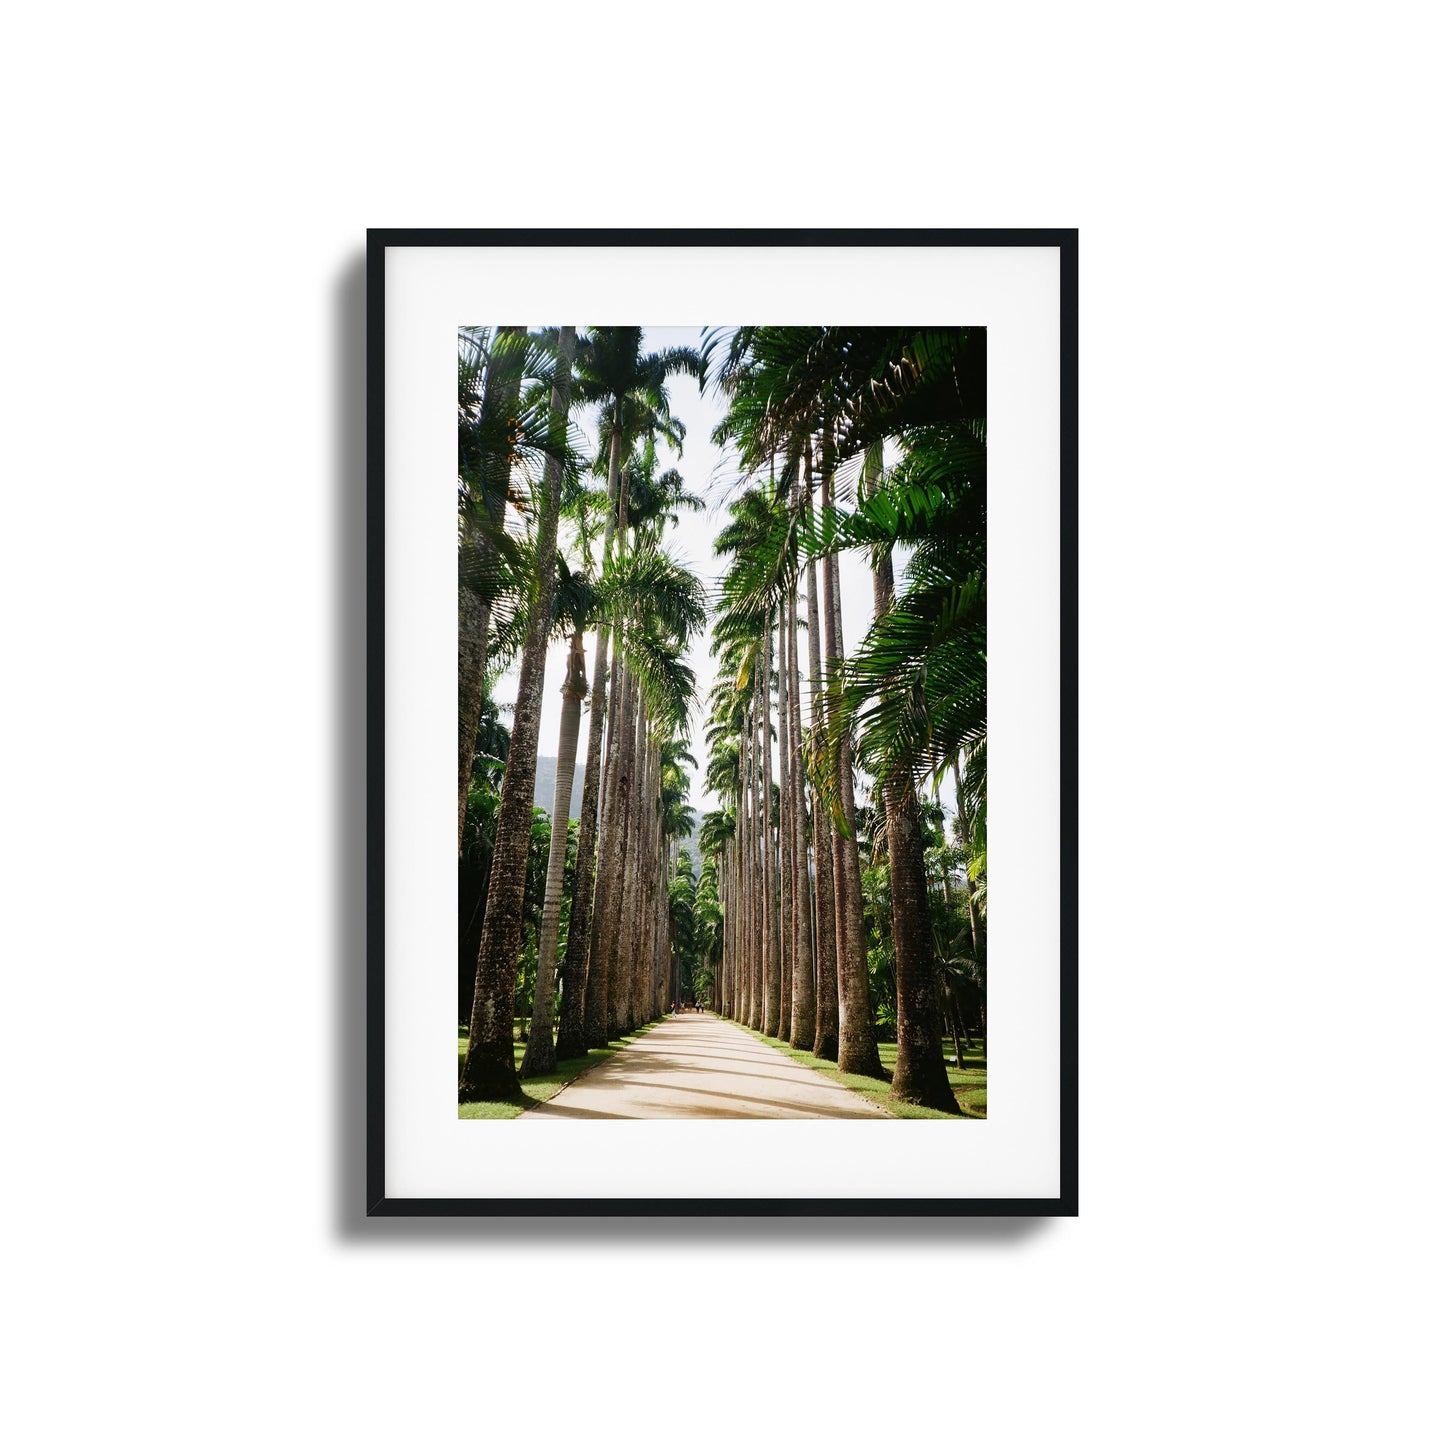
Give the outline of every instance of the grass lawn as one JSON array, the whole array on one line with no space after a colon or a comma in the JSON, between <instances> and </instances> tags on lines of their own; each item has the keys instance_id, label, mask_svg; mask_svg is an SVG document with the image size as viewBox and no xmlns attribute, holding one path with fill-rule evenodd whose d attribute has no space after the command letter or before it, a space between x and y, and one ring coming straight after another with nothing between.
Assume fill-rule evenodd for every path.
<instances>
[{"instance_id":1,"label":"grass lawn","mask_svg":"<svg viewBox=\"0 0 1445 1445\"><path fill-rule=\"evenodd\" d=\"M458 1117L462 1119L512 1119L556 1094L579 1075L627 1046L654 1025L650 1023L603 1048L589 1051L584 1057L565 1061L553 1073L521 1081L519 1095L510 1101L482 1101L458 1105ZM458 1067L466 1055L468 1031L464 1028L458 1032ZM519 1068L527 1045L519 1040L514 1042L514 1058Z\"/></svg>"},{"instance_id":2,"label":"grass lawn","mask_svg":"<svg viewBox=\"0 0 1445 1445\"><path fill-rule=\"evenodd\" d=\"M818 1059L809 1051L792 1049L787 1043L728 1020L762 1042L808 1067L833 1076L852 1090L867 1097L897 1117L920 1119L986 1119L986 1063L982 1043L976 1042L965 1049L961 1068L949 1063L947 1067L948 1076L962 1112L960 1116L893 1100L888 1097L897 1051L896 1043L882 1042L878 1045L881 1061L889 1078L880 1080L840 1072L835 1063ZM945 1059L953 1058L951 1040L945 1043Z\"/></svg>"}]
</instances>

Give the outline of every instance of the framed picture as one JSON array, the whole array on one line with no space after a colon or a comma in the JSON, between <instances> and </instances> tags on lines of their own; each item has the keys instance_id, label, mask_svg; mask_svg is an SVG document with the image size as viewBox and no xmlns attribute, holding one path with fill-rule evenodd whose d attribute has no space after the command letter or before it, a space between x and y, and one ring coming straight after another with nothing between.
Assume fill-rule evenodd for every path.
<instances>
[{"instance_id":1,"label":"framed picture","mask_svg":"<svg viewBox=\"0 0 1445 1445\"><path fill-rule=\"evenodd\" d=\"M1069 1215L1077 1213L1076 729L1077 235L1075 231L371 231L368 252L368 1214L377 1215Z\"/></svg>"}]
</instances>

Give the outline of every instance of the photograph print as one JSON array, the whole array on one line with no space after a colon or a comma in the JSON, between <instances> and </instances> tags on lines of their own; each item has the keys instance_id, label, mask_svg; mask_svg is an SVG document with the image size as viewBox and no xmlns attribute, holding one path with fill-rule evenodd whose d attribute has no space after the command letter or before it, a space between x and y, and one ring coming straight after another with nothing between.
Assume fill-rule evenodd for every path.
<instances>
[{"instance_id":1,"label":"photograph print","mask_svg":"<svg viewBox=\"0 0 1445 1445\"><path fill-rule=\"evenodd\" d=\"M980 326L622 326L471 324L457 330L456 621L457 1112L462 1121L746 1120L985 1121L988 1116L987 328Z\"/></svg>"}]
</instances>

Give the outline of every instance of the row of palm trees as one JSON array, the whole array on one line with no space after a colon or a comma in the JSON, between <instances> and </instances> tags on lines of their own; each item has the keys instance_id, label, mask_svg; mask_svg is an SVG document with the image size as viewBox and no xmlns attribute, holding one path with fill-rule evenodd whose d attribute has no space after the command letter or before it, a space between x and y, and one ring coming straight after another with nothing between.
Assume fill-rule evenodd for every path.
<instances>
[{"instance_id":1,"label":"row of palm trees","mask_svg":"<svg viewBox=\"0 0 1445 1445\"><path fill-rule=\"evenodd\" d=\"M729 560L712 641L721 675L709 698L707 782L725 805L704 820L703 844L720 877L724 929L713 997L724 1014L863 1076L884 1077L877 1041L882 1009L898 1039L891 1093L901 1101L958 1112L941 1045L944 1031L967 1033L965 978L982 1024L986 950L985 333L972 328L745 327L710 335L705 347L729 407L715 439L733 448L746 483L716 547ZM855 768L872 781L872 816L882 825L872 851L886 855L890 938L872 939L866 923ZM874 624L849 657L844 655L838 555L852 549L867 558L873 578ZM960 843L929 849L919 794L951 769L956 785ZM875 957L891 964L893 999L877 999ZM910 553L899 585L892 554L902 546Z\"/></svg>"},{"instance_id":2,"label":"row of palm trees","mask_svg":"<svg viewBox=\"0 0 1445 1445\"><path fill-rule=\"evenodd\" d=\"M701 583L660 545L680 508L701 505L659 461L658 443L680 451L684 428L670 413L668 379L682 374L704 381L703 357L694 349L644 353L640 327L465 329L460 336L458 490L459 848L489 678L519 656L518 689L500 792L459 1095L463 1101L510 1098L522 1077L541 1075L659 1015L672 985L668 873L672 840L691 829L682 743L695 681L682 656L707 615ZM523 900L548 642L558 633L569 638L548 863L540 922L532 1018L519 1071L514 1050ZM590 696L587 750L570 901L563 898L569 810L584 702ZM600 445L589 470L572 414L587 408L595 412ZM571 558L558 547L559 522L566 516L575 534ZM584 638L597 636L589 688ZM588 470L606 479L605 492L587 485Z\"/></svg>"}]
</instances>

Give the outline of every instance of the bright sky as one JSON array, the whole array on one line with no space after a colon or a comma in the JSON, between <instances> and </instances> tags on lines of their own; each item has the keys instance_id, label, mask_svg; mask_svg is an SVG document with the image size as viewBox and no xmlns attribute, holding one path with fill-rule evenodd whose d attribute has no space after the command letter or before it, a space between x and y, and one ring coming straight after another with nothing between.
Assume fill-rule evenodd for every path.
<instances>
[{"instance_id":1,"label":"bright sky","mask_svg":"<svg viewBox=\"0 0 1445 1445\"><path fill-rule=\"evenodd\" d=\"M700 398L695 380L679 375L669 385L673 413L687 428L681 459L673 458L660 447L660 463L680 470L690 491L703 498L708 507L701 513L681 513L678 526L668 530L664 545L701 577L712 598L726 559L715 558L712 541L725 523L727 505L742 488L733 459L709 440L725 411L723 399L710 387ZM703 789L702 772L707 764L702 739L704 702L716 676L716 663L709 654L710 631L705 631L692 646L687 659L697 675L697 701L692 718L690 748L700 765L692 774L691 803L699 817L719 801ZM846 554L839 560L845 643L850 649L863 635L872 619L872 583L862 559ZM555 756L567 642L555 641L549 649L539 756ZM646 327L643 344L648 351L678 346L700 347L704 327ZM499 679L494 692L498 703L511 704L516 697L517 673L515 667ZM596 421L594 407L571 418L595 445ZM579 745L578 766L585 763L588 699ZM588 634L586 642L589 681L595 654L595 634ZM560 545L570 548L573 542L564 523ZM805 686L802 701L804 721L807 725L808 696Z\"/></svg>"}]
</instances>

